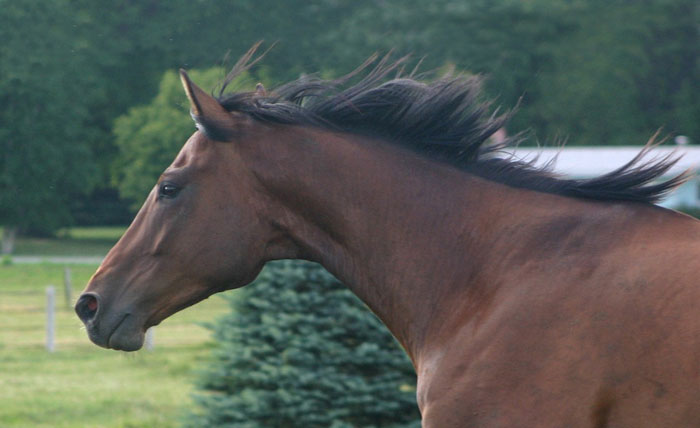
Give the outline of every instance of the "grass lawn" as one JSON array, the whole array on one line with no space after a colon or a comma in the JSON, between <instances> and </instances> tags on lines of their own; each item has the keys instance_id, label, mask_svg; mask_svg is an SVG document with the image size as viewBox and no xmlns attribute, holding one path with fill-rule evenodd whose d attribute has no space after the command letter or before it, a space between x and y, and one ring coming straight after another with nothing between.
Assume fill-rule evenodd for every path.
<instances>
[{"instance_id":1,"label":"grass lawn","mask_svg":"<svg viewBox=\"0 0 700 428\"><path fill-rule=\"evenodd\" d=\"M229 310L227 301L215 296L166 320L155 329L155 350L124 353L101 349L90 343L80 322L71 310L64 306L62 289L63 265L21 265L0 266L0 427L175 427L184 410L191 405L190 397L197 371L209 355L210 333L198 323L212 321ZM45 335L45 288L47 284L57 285L57 323L56 352L48 353L43 346ZM96 266L71 265L74 296L83 288Z\"/></svg>"},{"instance_id":2,"label":"grass lawn","mask_svg":"<svg viewBox=\"0 0 700 428\"><path fill-rule=\"evenodd\" d=\"M72 256L104 256L117 241L127 228L118 225L117 227L96 227L63 229L57 232L57 238L37 238L18 236L16 241L14 255Z\"/></svg>"}]
</instances>

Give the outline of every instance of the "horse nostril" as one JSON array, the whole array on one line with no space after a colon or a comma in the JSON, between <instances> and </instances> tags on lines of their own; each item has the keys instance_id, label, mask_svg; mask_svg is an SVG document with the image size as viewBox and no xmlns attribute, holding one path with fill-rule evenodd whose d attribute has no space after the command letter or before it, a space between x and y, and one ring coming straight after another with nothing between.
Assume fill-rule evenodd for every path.
<instances>
[{"instance_id":1,"label":"horse nostril","mask_svg":"<svg viewBox=\"0 0 700 428\"><path fill-rule=\"evenodd\" d=\"M99 304L97 295L93 293L84 293L79 299L75 306L75 310L79 318L85 323L91 321L95 316L99 308Z\"/></svg>"}]
</instances>

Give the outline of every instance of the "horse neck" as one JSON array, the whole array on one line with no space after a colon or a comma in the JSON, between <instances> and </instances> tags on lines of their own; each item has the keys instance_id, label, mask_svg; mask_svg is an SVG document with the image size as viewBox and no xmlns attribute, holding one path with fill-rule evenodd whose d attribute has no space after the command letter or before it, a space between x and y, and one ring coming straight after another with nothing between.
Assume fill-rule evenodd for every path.
<instances>
[{"instance_id":1,"label":"horse neck","mask_svg":"<svg viewBox=\"0 0 700 428\"><path fill-rule=\"evenodd\" d=\"M258 140L248 162L268 196L268 219L278 233L270 243L268 259L301 258L318 262L354 291L385 323L415 361L435 325L444 321L446 303L461 299L467 290L464 283L477 276L480 266L488 264L483 246L498 227L496 219L504 205L495 187L502 187L424 158L386 143L341 135L292 128L281 131L264 142Z\"/></svg>"}]
</instances>

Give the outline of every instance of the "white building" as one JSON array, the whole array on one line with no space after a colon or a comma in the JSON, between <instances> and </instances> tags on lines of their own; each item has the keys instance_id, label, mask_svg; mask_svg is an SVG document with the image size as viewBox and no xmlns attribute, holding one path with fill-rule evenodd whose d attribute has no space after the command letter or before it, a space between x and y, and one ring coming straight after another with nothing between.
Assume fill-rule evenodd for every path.
<instances>
[{"instance_id":1,"label":"white building","mask_svg":"<svg viewBox=\"0 0 700 428\"><path fill-rule=\"evenodd\" d=\"M516 158L527 161L537 158L536 165L543 165L557 157L552 170L569 178L592 178L610 172L622 166L636 156L642 148L638 146L598 146L593 147L535 148L518 148L514 150ZM651 151L642 162L660 158L670 154L681 157L678 163L668 171L664 178L669 178L677 175L687 170L691 170L696 175L661 202L660 205L673 208L686 207L700 208L700 179L697 175L700 171L700 146L685 145L681 146L660 146Z\"/></svg>"}]
</instances>

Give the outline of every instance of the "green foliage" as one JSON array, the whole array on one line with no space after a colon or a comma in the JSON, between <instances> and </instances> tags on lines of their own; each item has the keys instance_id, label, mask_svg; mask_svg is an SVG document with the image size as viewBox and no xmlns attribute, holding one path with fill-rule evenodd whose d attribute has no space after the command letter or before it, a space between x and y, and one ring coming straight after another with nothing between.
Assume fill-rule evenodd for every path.
<instances>
[{"instance_id":1,"label":"green foliage","mask_svg":"<svg viewBox=\"0 0 700 428\"><path fill-rule=\"evenodd\" d=\"M286 261L276 263L265 269L256 283L244 289L231 304L232 311L213 326L217 345L209 365L200 377L199 387L202 391L194 397L197 407L188 420L189 426L272 427L420 427L419 416L415 402L415 376L410 362L381 322L348 290L316 264Z\"/></svg>"},{"instance_id":2,"label":"green foliage","mask_svg":"<svg viewBox=\"0 0 700 428\"><path fill-rule=\"evenodd\" d=\"M154 99L146 105L131 108L128 113L116 119L114 127L115 141L119 151L114 164L114 181L117 185L121 195L134 201L134 207L138 208L156 182L158 177L172 161L186 140L195 130L194 124L189 115L189 103L183 90L178 74L174 71L166 71L162 77L158 93ZM226 76L223 68L217 67L201 71L193 70L187 73L201 88L214 88ZM254 83L248 75L243 75L230 85L229 89L253 88Z\"/></svg>"},{"instance_id":3,"label":"green foliage","mask_svg":"<svg viewBox=\"0 0 700 428\"><path fill-rule=\"evenodd\" d=\"M642 144L657 128L664 127L669 133L689 135L692 141L700 142L700 98L691 96L692 88L700 86L699 35L700 8L695 0L649 0L633 2L550 0L472 0L468 1L438 0L427 3L421 0L387 0L382 2L362 3L324 38L330 42L327 49L340 56L334 60L345 67L358 60L356 53L391 48L425 57L424 66L438 67L447 62L460 69L485 74L488 94L508 109L518 104L518 111L509 128L512 133L530 128L544 141L564 136L573 144ZM340 44L345 48L337 53L331 48Z\"/></svg>"},{"instance_id":4,"label":"green foliage","mask_svg":"<svg viewBox=\"0 0 700 428\"><path fill-rule=\"evenodd\" d=\"M76 97L86 97L79 72L92 72L86 58L75 60L86 53L85 47L75 42L71 26L77 19L72 12L68 1L60 0L48 3L33 1L22 2L0 1L0 71L0 101L2 105L0 112L0 224L29 228L48 233L69 221L68 202L72 195L89 191L94 181L96 171L89 146L93 131L86 125L90 114L85 105L75 101ZM28 27L41 29L41 31L25 31ZM72 51L71 60L65 60Z\"/></svg>"},{"instance_id":5,"label":"green foliage","mask_svg":"<svg viewBox=\"0 0 700 428\"><path fill-rule=\"evenodd\" d=\"M536 90L539 97L530 114L532 121L538 124L539 135L562 135L570 137L572 143L595 144L642 144L658 129L664 127L669 133L690 135L698 142L697 113L693 121L679 112L696 112L700 103L686 99L688 85L698 84L697 43L698 37L697 26L693 23L691 2L681 1L654 0L647 2L609 2L595 1L570 6L566 9L572 30L554 45L551 66L541 74Z\"/></svg>"},{"instance_id":6,"label":"green foliage","mask_svg":"<svg viewBox=\"0 0 700 428\"><path fill-rule=\"evenodd\" d=\"M129 223L133 217L133 215L125 201L121 198L117 189L110 187L100 186L84 197L73 198L70 202L70 209L75 225L84 226L93 226L124 225ZM110 182L106 182L102 184L107 184Z\"/></svg>"},{"instance_id":7,"label":"green foliage","mask_svg":"<svg viewBox=\"0 0 700 428\"><path fill-rule=\"evenodd\" d=\"M696 0L653 0L617 2L598 0L433 0L336 1L293 2L277 0L133 2L120 0L109 4L89 0L21 1L0 0L0 102L0 223L49 233L76 220L85 223L123 222L126 215L112 215L123 208L123 200L103 198L116 185L137 204L173 151L132 147L124 140L138 123L114 125L114 119L157 95L164 70L203 68L220 63L228 50L234 59L260 38L278 43L264 61L269 79L263 79L267 87L319 70L334 77L353 69L373 52L393 50L426 58L422 69L439 68L451 63L458 69L485 75L488 95L506 108L520 106L508 130L512 133L531 128L541 141L565 136L571 144L618 144L643 143L658 127L671 134L688 135L693 143L700 142L699 52L700 8ZM179 146L182 137L175 132L186 127L186 114L175 114L180 97L161 114L143 115L143 119L171 120L173 129L146 129L158 147ZM93 205L106 202L116 209L92 210ZM125 154L124 149L146 155L146 159Z\"/></svg>"}]
</instances>

